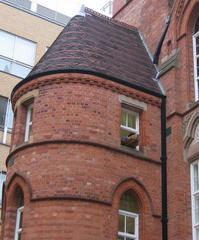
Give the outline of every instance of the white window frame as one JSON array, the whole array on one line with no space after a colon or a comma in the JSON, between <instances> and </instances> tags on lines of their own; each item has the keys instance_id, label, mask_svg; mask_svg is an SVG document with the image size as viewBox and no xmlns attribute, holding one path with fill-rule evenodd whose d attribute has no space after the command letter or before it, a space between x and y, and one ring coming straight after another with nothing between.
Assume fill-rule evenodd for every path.
<instances>
[{"instance_id":1,"label":"white window frame","mask_svg":"<svg viewBox=\"0 0 199 240\"><path fill-rule=\"evenodd\" d=\"M126 238L135 240L139 240L139 215L135 213L129 212L130 211L119 210L119 215L120 215L124 216L125 220L125 232L122 232L118 231L118 236L123 237L124 237L124 240L126 240ZM135 219L135 234L130 234L126 233L126 217L130 217Z\"/></svg>"},{"instance_id":2,"label":"white window frame","mask_svg":"<svg viewBox=\"0 0 199 240\"><path fill-rule=\"evenodd\" d=\"M33 104L31 104L27 106L26 122L25 131L25 136L24 140L25 142L29 141L30 133L30 128L32 125L32 121L30 120L31 116L31 112L33 111Z\"/></svg>"},{"instance_id":3,"label":"white window frame","mask_svg":"<svg viewBox=\"0 0 199 240\"><path fill-rule=\"evenodd\" d=\"M14 240L18 240L19 239L19 235L22 231L22 226L20 229L20 226L19 226L21 218L21 214L22 214L24 210L24 206L22 206L17 209L16 223L15 232L15 236Z\"/></svg>"},{"instance_id":4,"label":"white window frame","mask_svg":"<svg viewBox=\"0 0 199 240\"><path fill-rule=\"evenodd\" d=\"M136 118L136 128L134 128L128 127L128 116L127 114L126 125L122 125L122 121L121 124L121 129L126 130L126 131L139 134L139 113L132 110L128 110L127 108L123 107L122 108L122 113L123 111L126 112L128 114L134 115Z\"/></svg>"},{"instance_id":5,"label":"white window frame","mask_svg":"<svg viewBox=\"0 0 199 240\"><path fill-rule=\"evenodd\" d=\"M10 129L9 124L10 119L12 116L12 122L13 120L13 114L11 114L12 108L10 99L6 97L2 96L0 97L7 99L7 102L5 116L5 120L3 128L3 144L6 144L7 142L7 134L10 133L11 133L13 125Z\"/></svg>"},{"instance_id":6,"label":"white window frame","mask_svg":"<svg viewBox=\"0 0 199 240\"><path fill-rule=\"evenodd\" d=\"M197 224L196 222L195 215L195 200L197 196L198 198L199 194L199 188L196 192L194 189L194 182L195 178L194 173L194 166L197 166L198 168L198 185L199 183L199 160L191 164L190 169L191 175L190 173L191 177L191 194L192 210L192 228L193 240L196 240L196 231L197 227L199 230L199 220Z\"/></svg>"},{"instance_id":7,"label":"white window frame","mask_svg":"<svg viewBox=\"0 0 199 240\"><path fill-rule=\"evenodd\" d=\"M195 94L195 100L198 101L199 99L199 76L197 76L197 59L199 59L199 53L197 56L196 51L196 38L199 37L199 31L193 35L193 48L194 64L194 78Z\"/></svg>"}]
</instances>

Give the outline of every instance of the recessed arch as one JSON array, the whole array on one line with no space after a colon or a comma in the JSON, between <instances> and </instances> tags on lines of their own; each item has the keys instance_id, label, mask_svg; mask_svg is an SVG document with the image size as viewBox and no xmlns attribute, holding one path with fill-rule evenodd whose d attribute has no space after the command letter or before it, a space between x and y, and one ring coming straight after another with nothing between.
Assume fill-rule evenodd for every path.
<instances>
[{"instance_id":1,"label":"recessed arch","mask_svg":"<svg viewBox=\"0 0 199 240\"><path fill-rule=\"evenodd\" d=\"M192 1L187 1L182 8L182 9L180 13L179 20L177 24L177 39L178 39L185 34L189 34L193 35L195 31L195 27L197 19L199 15L199 2L196 0Z\"/></svg>"},{"instance_id":2,"label":"recessed arch","mask_svg":"<svg viewBox=\"0 0 199 240\"><path fill-rule=\"evenodd\" d=\"M129 177L129 178L122 179L113 190L112 193L112 202L113 206L119 206L119 202L121 198L123 193L129 190L132 190L137 197L139 206L141 211L144 212L148 211L154 216L159 216L159 213L155 212L155 210L153 204L152 199L149 193L145 187L140 181L133 177Z\"/></svg>"}]
</instances>

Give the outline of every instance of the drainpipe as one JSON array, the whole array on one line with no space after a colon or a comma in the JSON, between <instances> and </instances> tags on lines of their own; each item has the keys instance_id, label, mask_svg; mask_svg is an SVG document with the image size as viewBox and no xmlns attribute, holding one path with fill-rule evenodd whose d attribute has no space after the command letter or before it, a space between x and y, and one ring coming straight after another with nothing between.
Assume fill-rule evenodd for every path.
<instances>
[{"instance_id":1,"label":"drainpipe","mask_svg":"<svg viewBox=\"0 0 199 240\"><path fill-rule=\"evenodd\" d=\"M167 200L167 148L166 129L166 121L167 123L166 114L166 98L165 95L162 99L161 108L161 158L162 166L161 170L162 192L162 240L168 240L168 219Z\"/></svg>"},{"instance_id":2,"label":"drainpipe","mask_svg":"<svg viewBox=\"0 0 199 240\"><path fill-rule=\"evenodd\" d=\"M167 200L168 202L167 193L167 148L166 129L166 125L167 121L166 114L166 96L162 96L161 111L161 160L162 164L161 173L162 193L162 240L168 240L168 207ZM153 63L155 66L157 70L158 68L159 58L160 56L162 47L167 33L171 22L172 15L174 8L174 6L170 14L167 18L166 21L166 25L162 35L153 58ZM160 73L158 70L158 72L155 79L158 81L159 79Z\"/></svg>"}]
</instances>

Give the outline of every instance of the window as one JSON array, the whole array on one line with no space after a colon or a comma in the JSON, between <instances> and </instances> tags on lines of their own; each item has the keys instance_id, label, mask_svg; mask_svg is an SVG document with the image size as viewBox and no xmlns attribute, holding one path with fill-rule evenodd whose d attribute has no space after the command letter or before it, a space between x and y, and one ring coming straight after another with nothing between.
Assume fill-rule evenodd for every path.
<instances>
[{"instance_id":1,"label":"window","mask_svg":"<svg viewBox=\"0 0 199 240\"><path fill-rule=\"evenodd\" d=\"M5 72L10 73L22 78L26 77L31 70L34 63L35 58L36 44L28 40L22 38L0 30L0 70Z\"/></svg>"},{"instance_id":2,"label":"window","mask_svg":"<svg viewBox=\"0 0 199 240\"><path fill-rule=\"evenodd\" d=\"M198 161L191 165L191 180L192 198L192 217L193 235L193 240L198 240L199 238L199 161Z\"/></svg>"},{"instance_id":3,"label":"window","mask_svg":"<svg viewBox=\"0 0 199 240\"><path fill-rule=\"evenodd\" d=\"M6 180L6 172L2 171L1 173L0 171L0 206L2 206L3 191L3 184Z\"/></svg>"},{"instance_id":4,"label":"window","mask_svg":"<svg viewBox=\"0 0 199 240\"><path fill-rule=\"evenodd\" d=\"M30 103L27 107L26 121L25 134L25 142L29 141L32 131L32 121L33 109L33 105L31 104Z\"/></svg>"},{"instance_id":5,"label":"window","mask_svg":"<svg viewBox=\"0 0 199 240\"><path fill-rule=\"evenodd\" d=\"M139 132L139 113L131 110L130 108L122 108L121 123L121 144L130 147L134 148L138 150L139 150L138 142Z\"/></svg>"},{"instance_id":6,"label":"window","mask_svg":"<svg viewBox=\"0 0 199 240\"><path fill-rule=\"evenodd\" d=\"M196 100L199 100L199 17L196 23L195 30L195 32L193 38L193 42L194 58L194 68L195 84L195 96Z\"/></svg>"},{"instance_id":7,"label":"window","mask_svg":"<svg viewBox=\"0 0 199 240\"><path fill-rule=\"evenodd\" d=\"M3 138L3 143L6 143L7 132L10 132L12 130L13 122L13 113L11 103L9 99L5 97L0 96L0 128L3 129L4 133Z\"/></svg>"},{"instance_id":8,"label":"window","mask_svg":"<svg viewBox=\"0 0 199 240\"><path fill-rule=\"evenodd\" d=\"M24 204L24 200L22 191L19 188L17 191L18 205L16 219L15 232L15 236L14 240L21 240L22 231L23 223L23 218Z\"/></svg>"},{"instance_id":9,"label":"window","mask_svg":"<svg viewBox=\"0 0 199 240\"><path fill-rule=\"evenodd\" d=\"M138 240L139 238L139 208L137 200L137 198L134 193L130 190L129 190L123 194L120 201L119 218L119 223L118 240L129 240L133 239L134 240Z\"/></svg>"}]
</instances>

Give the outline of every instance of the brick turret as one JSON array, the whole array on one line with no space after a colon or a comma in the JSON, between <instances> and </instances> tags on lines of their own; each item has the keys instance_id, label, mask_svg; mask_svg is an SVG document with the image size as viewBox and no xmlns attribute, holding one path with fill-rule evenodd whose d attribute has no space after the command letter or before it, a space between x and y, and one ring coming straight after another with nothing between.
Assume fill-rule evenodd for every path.
<instances>
[{"instance_id":1,"label":"brick turret","mask_svg":"<svg viewBox=\"0 0 199 240\"><path fill-rule=\"evenodd\" d=\"M12 142L12 148L7 160L8 173L5 194L3 221L4 221L3 240L10 240L21 235L23 239L57 239L94 240L117 239L118 233L121 238L126 234L130 236L138 234L142 240L146 240L154 233L153 240L161 240L161 174L160 151L160 107L162 94L158 85L153 79L156 73L137 30L113 20L108 19L87 9L86 17L78 16L73 18L46 54L36 66L28 77L15 87L12 96L12 101L15 112L14 132ZM130 218L136 221L136 229L131 225L124 233L119 226L121 214L121 201L123 194L130 190L138 203L136 213L131 213ZM140 136L135 147L121 145L121 136L126 135L130 136L133 132ZM23 221L21 225L17 222L21 217L23 211Z\"/></svg>"}]
</instances>

